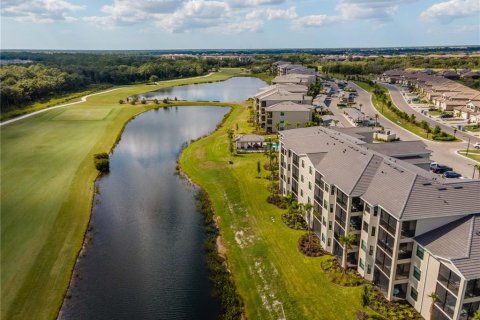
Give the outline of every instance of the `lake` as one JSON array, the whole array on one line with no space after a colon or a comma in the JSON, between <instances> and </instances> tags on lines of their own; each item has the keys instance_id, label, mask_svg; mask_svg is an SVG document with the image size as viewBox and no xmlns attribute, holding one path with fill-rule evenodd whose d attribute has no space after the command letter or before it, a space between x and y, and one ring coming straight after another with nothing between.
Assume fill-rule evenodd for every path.
<instances>
[{"instance_id":1,"label":"lake","mask_svg":"<svg viewBox=\"0 0 480 320\"><path fill-rule=\"evenodd\" d=\"M97 181L90 231L87 235L88 242L83 256L78 260L70 289L61 311L59 319L217 319L219 314L219 303L211 295L212 285L208 277L203 246L204 234L202 216L196 208L194 197L196 190L189 182L175 174L176 161L184 143L213 131L230 108L189 106L148 111L138 116L127 125L119 143L115 148L110 160L110 173Z\"/></svg>"},{"instance_id":2,"label":"lake","mask_svg":"<svg viewBox=\"0 0 480 320\"><path fill-rule=\"evenodd\" d=\"M256 92L259 88L267 86L267 83L255 77L234 77L225 81L210 83L196 84L166 88L141 95L138 96L141 98L162 100L165 98L174 99L175 97L179 100L198 101L227 101L231 102L238 101L243 101L254 96Z\"/></svg>"}]
</instances>

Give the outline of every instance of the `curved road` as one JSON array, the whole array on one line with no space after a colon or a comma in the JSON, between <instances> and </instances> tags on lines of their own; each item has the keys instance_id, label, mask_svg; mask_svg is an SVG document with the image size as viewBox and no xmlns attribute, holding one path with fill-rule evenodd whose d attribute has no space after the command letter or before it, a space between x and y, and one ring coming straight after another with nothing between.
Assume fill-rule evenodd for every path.
<instances>
[{"instance_id":1,"label":"curved road","mask_svg":"<svg viewBox=\"0 0 480 320\"><path fill-rule=\"evenodd\" d=\"M0 127L32 116L45 112L56 109L86 102L88 97L108 93L120 89L121 87L116 88L103 91L94 93L81 97L80 101L77 101L69 103L59 105L43 109L23 115L0 123ZM181 79L165 80L163 81L177 81L189 79L204 78L214 74L214 72L210 72L209 74L201 76ZM163 80L155 83L158 85Z\"/></svg>"},{"instance_id":2,"label":"curved road","mask_svg":"<svg viewBox=\"0 0 480 320\"><path fill-rule=\"evenodd\" d=\"M432 151L431 159L437 162L448 165L461 174L466 177L471 178L473 173L473 165L478 164L475 161L457 154L457 150L467 148L467 142L437 142L424 139L399 126L382 115L374 108L371 99L371 94L355 84L356 83L348 83L357 89L358 95L356 99L357 105L362 104L362 111L366 114L372 117L377 113L379 116L378 122L387 130L394 132L403 141L407 141L422 140L427 145L427 149ZM394 99L395 104L398 102ZM400 99L404 99L400 95ZM476 178L478 173L475 173Z\"/></svg>"},{"instance_id":3,"label":"curved road","mask_svg":"<svg viewBox=\"0 0 480 320\"><path fill-rule=\"evenodd\" d=\"M382 83L389 91L391 97L395 105L401 110L410 114L414 113L417 119L421 121L424 120L431 126L434 127L437 125L439 125L443 131L449 134L454 135L454 129L449 126L436 121L429 117L419 112L410 106L405 100L400 90L397 86L389 84ZM468 134L461 131L457 131L455 136L467 142L470 137L471 144L478 142L480 142L480 138Z\"/></svg>"}]
</instances>

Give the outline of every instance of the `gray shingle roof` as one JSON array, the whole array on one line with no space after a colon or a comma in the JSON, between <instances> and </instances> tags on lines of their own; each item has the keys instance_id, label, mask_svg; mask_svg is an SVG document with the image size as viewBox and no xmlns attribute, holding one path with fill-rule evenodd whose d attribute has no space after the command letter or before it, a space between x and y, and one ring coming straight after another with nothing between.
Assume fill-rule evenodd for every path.
<instances>
[{"instance_id":1,"label":"gray shingle roof","mask_svg":"<svg viewBox=\"0 0 480 320\"><path fill-rule=\"evenodd\" d=\"M480 214L475 214L466 216L426 233L415 238L418 243L433 255L449 260L467 280L480 279Z\"/></svg>"},{"instance_id":2,"label":"gray shingle roof","mask_svg":"<svg viewBox=\"0 0 480 320\"><path fill-rule=\"evenodd\" d=\"M265 108L266 111L287 111L306 112L310 112L313 110L308 105L300 104L289 101L284 101L286 102L281 102Z\"/></svg>"},{"instance_id":3,"label":"gray shingle roof","mask_svg":"<svg viewBox=\"0 0 480 320\"><path fill-rule=\"evenodd\" d=\"M265 138L263 136L254 134L245 134L247 135L242 135L238 136L235 140L238 142L264 142L265 140Z\"/></svg>"},{"instance_id":4,"label":"gray shingle roof","mask_svg":"<svg viewBox=\"0 0 480 320\"><path fill-rule=\"evenodd\" d=\"M315 127L282 131L281 136L281 141L285 148L290 149L298 155L314 153L326 153L314 167L324 176L326 181L334 184L347 194L354 196L360 196L371 205L380 206L399 220L412 220L480 213L480 195L480 180L445 179L412 164L378 152L372 149L371 145L345 134L321 127Z\"/></svg>"},{"instance_id":5,"label":"gray shingle roof","mask_svg":"<svg viewBox=\"0 0 480 320\"><path fill-rule=\"evenodd\" d=\"M425 147L427 147L425 143L421 141L397 141L399 142L387 143L370 143L365 145L366 148L371 149L383 154L394 157L402 155L413 154L411 155L424 154L429 154L432 152Z\"/></svg>"}]
</instances>

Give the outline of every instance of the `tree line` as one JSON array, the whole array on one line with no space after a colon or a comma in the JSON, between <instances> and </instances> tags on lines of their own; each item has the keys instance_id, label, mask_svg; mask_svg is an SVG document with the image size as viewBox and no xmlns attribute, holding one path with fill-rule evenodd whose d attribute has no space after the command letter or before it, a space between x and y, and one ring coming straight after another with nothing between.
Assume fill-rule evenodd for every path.
<instances>
[{"instance_id":1,"label":"tree line","mask_svg":"<svg viewBox=\"0 0 480 320\"><path fill-rule=\"evenodd\" d=\"M165 80L176 78L191 77L202 75L222 67L237 67L245 65L235 59L224 59L184 57L175 59L146 55L131 54L79 53L62 53L2 52L2 59L19 59L32 60L31 64L15 65L1 65L0 70L0 79L1 105L2 111L20 108L28 104L69 92L83 90L95 85L104 84L121 85L141 82Z\"/></svg>"}]
</instances>

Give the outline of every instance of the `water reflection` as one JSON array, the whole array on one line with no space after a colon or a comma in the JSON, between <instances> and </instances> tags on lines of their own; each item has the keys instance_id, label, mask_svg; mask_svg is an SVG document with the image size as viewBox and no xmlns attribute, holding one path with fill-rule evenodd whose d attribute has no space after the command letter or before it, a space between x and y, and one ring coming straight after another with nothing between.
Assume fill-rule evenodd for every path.
<instances>
[{"instance_id":1,"label":"water reflection","mask_svg":"<svg viewBox=\"0 0 480 320\"><path fill-rule=\"evenodd\" d=\"M159 90L139 96L148 99L155 99L162 100L166 98L174 99L176 96L179 100L198 101L243 101L254 95L258 88L266 86L266 82L254 77L235 77L221 82L192 85L178 86Z\"/></svg>"},{"instance_id":2,"label":"water reflection","mask_svg":"<svg viewBox=\"0 0 480 320\"><path fill-rule=\"evenodd\" d=\"M218 315L218 302L211 297L211 287L204 261L202 219L195 207L192 187L174 174L176 161L183 143L212 131L229 108L203 107L183 107L168 110L150 111L139 116L128 124L111 158L111 173L97 182L101 194L96 195L92 218L93 242L87 247L86 254L77 264L73 284L69 293L73 296L64 303L60 318L65 319L216 319Z\"/></svg>"}]
</instances>

